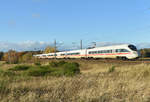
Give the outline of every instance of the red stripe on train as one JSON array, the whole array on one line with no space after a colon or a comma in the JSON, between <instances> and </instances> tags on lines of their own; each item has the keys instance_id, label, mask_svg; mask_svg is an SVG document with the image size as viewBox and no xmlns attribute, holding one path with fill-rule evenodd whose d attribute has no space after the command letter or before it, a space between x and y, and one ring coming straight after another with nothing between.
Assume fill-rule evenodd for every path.
<instances>
[{"instance_id":1,"label":"red stripe on train","mask_svg":"<svg viewBox=\"0 0 150 102\"><path fill-rule=\"evenodd\" d=\"M87 54L87 55L66 55L66 56L63 56L63 57L66 57L66 56L98 56L98 55L127 55L127 54L131 54L131 53L112 53L112 54ZM61 56L62 57L62 56Z\"/></svg>"}]
</instances>

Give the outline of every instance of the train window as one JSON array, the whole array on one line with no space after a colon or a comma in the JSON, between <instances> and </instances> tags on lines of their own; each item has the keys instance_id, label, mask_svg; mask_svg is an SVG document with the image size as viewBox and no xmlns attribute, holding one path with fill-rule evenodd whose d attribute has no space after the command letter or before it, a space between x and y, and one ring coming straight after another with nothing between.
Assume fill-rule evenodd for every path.
<instances>
[{"instance_id":1,"label":"train window","mask_svg":"<svg viewBox=\"0 0 150 102\"><path fill-rule=\"evenodd\" d=\"M136 51L137 51L137 49L134 45L130 45L128 46L131 50Z\"/></svg>"},{"instance_id":2,"label":"train window","mask_svg":"<svg viewBox=\"0 0 150 102\"><path fill-rule=\"evenodd\" d=\"M112 50L110 50L110 53L112 53Z\"/></svg>"},{"instance_id":3,"label":"train window","mask_svg":"<svg viewBox=\"0 0 150 102\"><path fill-rule=\"evenodd\" d=\"M112 50L107 50L107 53L112 53Z\"/></svg>"},{"instance_id":4,"label":"train window","mask_svg":"<svg viewBox=\"0 0 150 102\"><path fill-rule=\"evenodd\" d=\"M100 50L102 51L97 51L97 53L112 53L112 50Z\"/></svg>"},{"instance_id":5,"label":"train window","mask_svg":"<svg viewBox=\"0 0 150 102\"><path fill-rule=\"evenodd\" d=\"M110 53L110 50L107 50L107 53Z\"/></svg>"},{"instance_id":6,"label":"train window","mask_svg":"<svg viewBox=\"0 0 150 102\"><path fill-rule=\"evenodd\" d=\"M101 53L104 53L104 50L102 50Z\"/></svg>"},{"instance_id":7,"label":"train window","mask_svg":"<svg viewBox=\"0 0 150 102\"><path fill-rule=\"evenodd\" d=\"M98 52L99 51L94 51L94 54L97 54Z\"/></svg>"},{"instance_id":8,"label":"train window","mask_svg":"<svg viewBox=\"0 0 150 102\"><path fill-rule=\"evenodd\" d=\"M126 49L121 49L121 52L130 52Z\"/></svg>"},{"instance_id":9,"label":"train window","mask_svg":"<svg viewBox=\"0 0 150 102\"><path fill-rule=\"evenodd\" d=\"M118 53L121 52L121 49L116 49L117 54Z\"/></svg>"},{"instance_id":10,"label":"train window","mask_svg":"<svg viewBox=\"0 0 150 102\"><path fill-rule=\"evenodd\" d=\"M76 53L67 53L67 55L80 55L80 53L78 52ZM65 55L64 53L63 55Z\"/></svg>"},{"instance_id":11,"label":"train window","mask_svg":"<svg viewBox=\"0 0 150 102\"><path fill-rule=\"evenodd\" d=\"M101 53L101 51L98 51L98 53Z\"/></svg>"},{"instance_id":12,"label":"train window","mask_svg":"<svg viewBox=\"0 0 150 102\"><path fill-rule=\"evenodd\" d=\"M80 53L76 53L76 55L80 55Z\"/></svg>"},{"instance_id":13,"label":"train window","mask_svg":"<svg viewBox=\"0 0 150 102\"><path fill-rule=\"evenodd\" d=\"M116 49L117 54L118 53L123 52L130 52L126 49Z\"/></svg>"},{"instance_id":14,"label":"train window","mask_svg":"<svg viewBox=\"0 0 150 102\"><path fill-rule=\"evenodd\" d=\"M96 51L90 51L89 54L98 54L100 52ZM79 52L79 54L80 54L80 53Z\"/></svg>"},{"instance_id":15,"label":"train window","mask_svg":"<svg viewBox=\"0 0 150 102\"><path fill-rule=\"evenodd\" d=\"M93 54L93 51L90 51L89 54Z\"/></svg>"}]
</instances>

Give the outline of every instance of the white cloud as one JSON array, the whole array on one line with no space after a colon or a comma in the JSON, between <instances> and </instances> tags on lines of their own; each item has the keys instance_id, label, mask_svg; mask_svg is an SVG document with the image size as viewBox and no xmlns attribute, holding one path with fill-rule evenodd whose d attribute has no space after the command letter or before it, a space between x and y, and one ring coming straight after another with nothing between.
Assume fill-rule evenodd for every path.
<instances>
[{"instance_id":1,"label":"white cloud","mask_svg":"<svg viewBox=\"0 0 150 102\"><path fill-rule=\"evenodd\" d=\"M54 45L46 42L41 42L43 41L39 42L29 41L24 41L26 42L16 43L4 42L0 42L0 51L7 51L11 49L19 51L24 51L37 50L41 50L42 48L42 50L47 46L52 45Z\"/></svg>"},{"instance_id":2,"label":"white cloud","mask_svg":"<svg viewBox=\"0 0 150 102\"><path fill-rule=\"evenodd\" d=\"M150 43L139 43L137 44L136 44L138 48L150 48Z\"/></svg>"}]
</instances>

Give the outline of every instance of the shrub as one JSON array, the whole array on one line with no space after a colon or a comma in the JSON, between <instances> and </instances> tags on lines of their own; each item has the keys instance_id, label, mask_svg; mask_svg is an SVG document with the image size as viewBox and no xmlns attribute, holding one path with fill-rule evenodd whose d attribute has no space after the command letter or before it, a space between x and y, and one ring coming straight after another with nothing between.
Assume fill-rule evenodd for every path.
<instances>
[{"instance_id":1,"label":"shrub","mask_svg":"<svg viewBox=\"0 0 150 102\"><path fill-rule=\"evenodd\" d=\"M49 73L53 71L47 68L43 68L45 67L41 68L40 66L39 68L35 68L31 69L28 71L27 70L27 75L32 76L44 76Z\"/></svg>"},{"instance_id":2,"label":"shrub","mask_svg":"<svg viewBox=\"0 0 150 102\"><path fill-rule=\"evenodd\" d=\"M16 71L20 71L27 70L32 66L22 65L18 65L13 68L9 69L9 70Z\"/></svg>"},{"instance_id":3,"label":"shrub","mask_svg":"<svg viewBox=\"0 0 150 102\"><path fill-rule=\"evenodd\" d=\"M111 66L113 67L109 68L108 73L114 72L115 70L115 66Z\"/></svg>"},{"instance_id":4,"label":"shrub","mask_svg":"<svg viewBox=\"0 0 150 102\"><path fill-rule=\"evenodd\" d=\"M57 66L61 66L60 67L67 63L68 62L63 61L59 61L57 64L59 65Z\"/></svg>"},{"instance_id":5,"label":"shrub","mask_svg":"<svg viewBox=\"0 0 150 102\"><path fill-rule=\"evenodd\" d=\"M27 71L27 75L32 76L45 76L49 75L56 76L64 76L62 75L69 76L73 76L80 73L79 64L77 63L70 63L62 61L58 62L51 62L51 64L46 66L40 66L34 67L30 69ZM58 68L53 68L54 66Z\"/></svg>"},{"instance_id":6,"label":"shrub","mask_svg":"<svg viewBox=\"0 0 150 102\"><path fill-rule=\"evenodd\" d=\"M63 61L55 62L57 61L53 61L48 64L52 67L61 67L68 62Z\"/></svg>"},{"instance_id":7,"label":"shrub","mask_svg":"<svg viewBox=\"0 0 150 102\"><path fill-rule=\"evenodd\" d=\"M10 69L8 69L10 70L6 73L11 74L12 71L21 71L18 73L16 73L16 75L20 75L33 76L45 76L49 75L54 76L73 76L80 73L79 64L77 63L71 63L63 61L59 61L61 62L51 62L50 65L47 65L41 66L40 63L35 63L36 66L35 66L19 65L14 67ZM23 71L25 72L22 72Z\"/></svg>"},{"instance_id":8,"label":"shrub","mask_svg":"<svg viewBox=\"0 0 150 102\"><path fill-rule=\"evenodd\" d=\"M73 76L80 73L79 64L74 62L75 63L68 63L64 64L63 69L65 77L66 76Z\"/></svg>"},{"instance_id":9,"label":"shrub","mask_svg":"<svg viewBox=\"0 0 150 102\"><path fill-rule=\"evenodd\" d=\"M58 62L53 61L48 64L52 67L58 67Z\"/></svg>"}]
</instances>

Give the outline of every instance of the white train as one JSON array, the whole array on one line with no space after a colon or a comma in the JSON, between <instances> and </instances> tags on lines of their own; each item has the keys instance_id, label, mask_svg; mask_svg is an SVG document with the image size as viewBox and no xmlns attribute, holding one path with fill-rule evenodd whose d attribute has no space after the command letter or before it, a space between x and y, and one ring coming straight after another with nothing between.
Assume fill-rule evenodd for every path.
<instances>
[{"instance_id":1,"label":"white train","mask_svg":"<svg viewBox=\"0 0 150 102\"><path fill-rule=\"evenodd\" d=\"M120 45L115 45L111 46L99 47L89 49L85 49L79 50L68 51L53 53L44 54L34 55L35 57L42 58L50 58L48 59L57 58L63 58L61 59L70 58L96 58L94 59L103 58L109 58L124 59L135 59L139 57L140 55L136 47L136 46L129 44L124 44Z\"/></svg>"}]
</instances>

